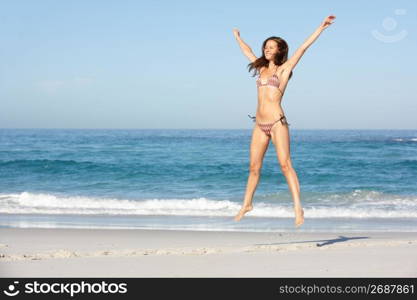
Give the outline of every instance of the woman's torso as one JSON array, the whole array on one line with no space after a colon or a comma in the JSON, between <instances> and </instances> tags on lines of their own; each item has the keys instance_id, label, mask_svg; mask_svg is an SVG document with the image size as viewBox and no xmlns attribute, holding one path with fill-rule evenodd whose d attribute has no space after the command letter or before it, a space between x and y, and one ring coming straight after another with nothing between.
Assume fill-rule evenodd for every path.
<instances>
[{"instance_id":1,"label":"woman's torso","mask_svg":"<svg viewBox=\"0 0 417 300\"><path fill-rule=\"evenodd\" d=\"M280 115L284 115L284 112L281 106L282 97L288 80L284 80L283 70L280 66L272 72L265 67L260 68L260 73L256 82L257 86L258 94L258 103L256 117L257 121L261 122L274 120L280 117Z\"/></svg>"}]
</instances>

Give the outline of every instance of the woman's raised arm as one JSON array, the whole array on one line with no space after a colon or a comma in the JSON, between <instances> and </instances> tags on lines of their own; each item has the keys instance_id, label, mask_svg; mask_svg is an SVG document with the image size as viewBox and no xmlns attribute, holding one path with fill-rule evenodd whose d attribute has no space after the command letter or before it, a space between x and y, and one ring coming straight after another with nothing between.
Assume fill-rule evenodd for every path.
<instances>
[{"instance_id":1,"label":"woman's raised arm","mask_svg":"<svg viewBox=\"0 0 417 300\"><path fill-rule=\"evenodd\" d=\"M243 53L250 61L251 62L255 61L257 58L254 54L252 50L249 45L248 45L241 39L239 30L235 28L234 30L233 28L233 33L235 37L238 42L241 49Z\"/></svg>"},{"instance_id":2,"label":"woman's raised arm","mask_svg":"<svg viewBox=\"0 0 417 300\"><path fill-rule=\"evenodd\" d=\"M292 70L296 65L310 45L314 42L323 31L323 30L329 26L334 22L332 22L336 17L333 15L331 15L325 18L325 19L315 31L306 40L295 52L292 57L285 62L285 65Z\"/></svg>"}]
</instances>

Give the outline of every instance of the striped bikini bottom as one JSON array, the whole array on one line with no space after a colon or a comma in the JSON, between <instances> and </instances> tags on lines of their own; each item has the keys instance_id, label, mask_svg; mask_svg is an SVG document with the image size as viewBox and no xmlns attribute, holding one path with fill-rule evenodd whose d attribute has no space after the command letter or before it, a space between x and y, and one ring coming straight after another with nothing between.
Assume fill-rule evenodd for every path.
<instances>
[{"instance_id":1,"label":"striped bikini bottom","mask_svg":"<svg viewBox=\"0 0 417 300\"><path fill-rule=\"evenodd\" d=\"M280 118L277 120L271 123L262 123L256 122L256 117L252 117L249 115L248 115L259 127L268 137L272 137L271 136L270 132L275 123L279 122L280 121L285 127L285 125L289 126L290 125L287 121L285 115L280 115Z\"/></svg>"}]
</instances>

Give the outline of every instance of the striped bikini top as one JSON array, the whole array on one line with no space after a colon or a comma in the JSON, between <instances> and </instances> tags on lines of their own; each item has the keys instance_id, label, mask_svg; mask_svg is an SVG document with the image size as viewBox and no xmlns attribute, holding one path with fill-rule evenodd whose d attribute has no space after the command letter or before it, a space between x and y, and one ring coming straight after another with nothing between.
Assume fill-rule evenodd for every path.
<instances>
[{"instance_id":1,"label":"striped bikini top","mask_svg":"<svg viewBox=\"0 0 417 300\"><path fill-rule=\"evenodd\" d=\"M258 78L256 81L257 87L264 86L272 86L278 88L279 88L279 79L276 75L276 70L277 72L278 66L277 68L272 76L267 79L266 83L262 83L261 76L260 72Z\"/></svg>"}]
</instances>

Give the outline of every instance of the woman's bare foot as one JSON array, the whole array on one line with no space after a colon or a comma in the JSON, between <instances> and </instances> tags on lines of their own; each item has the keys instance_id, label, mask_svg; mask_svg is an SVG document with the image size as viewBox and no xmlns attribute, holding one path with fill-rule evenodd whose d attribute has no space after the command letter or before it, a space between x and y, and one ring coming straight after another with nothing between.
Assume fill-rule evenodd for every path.
<instances>
[{"instance_id":1,"label":"woman's bare foot","mask_svg":"<svg viewBox=\"0 0 417 300\"><path fill-rule=\"evenodd\" d=\"M295 226L296 228L300 226L304 223L304 210L301 208L295 208L296 219L295 220Z\"/></svg>"},{"instance_id":2,"label":"woman's bare foot","mask_svg":"<svg viewBox=\"0 0 417 300\"><path fill-rule=\"evenodd\" d=\"M244 206L240 209L239 213L235 216L234 220L236 221L240 221L240 220L244 215L246 213L252 210L253 206L251 205L247 205L249 206Z\"/></svg>"}]
</instances>

